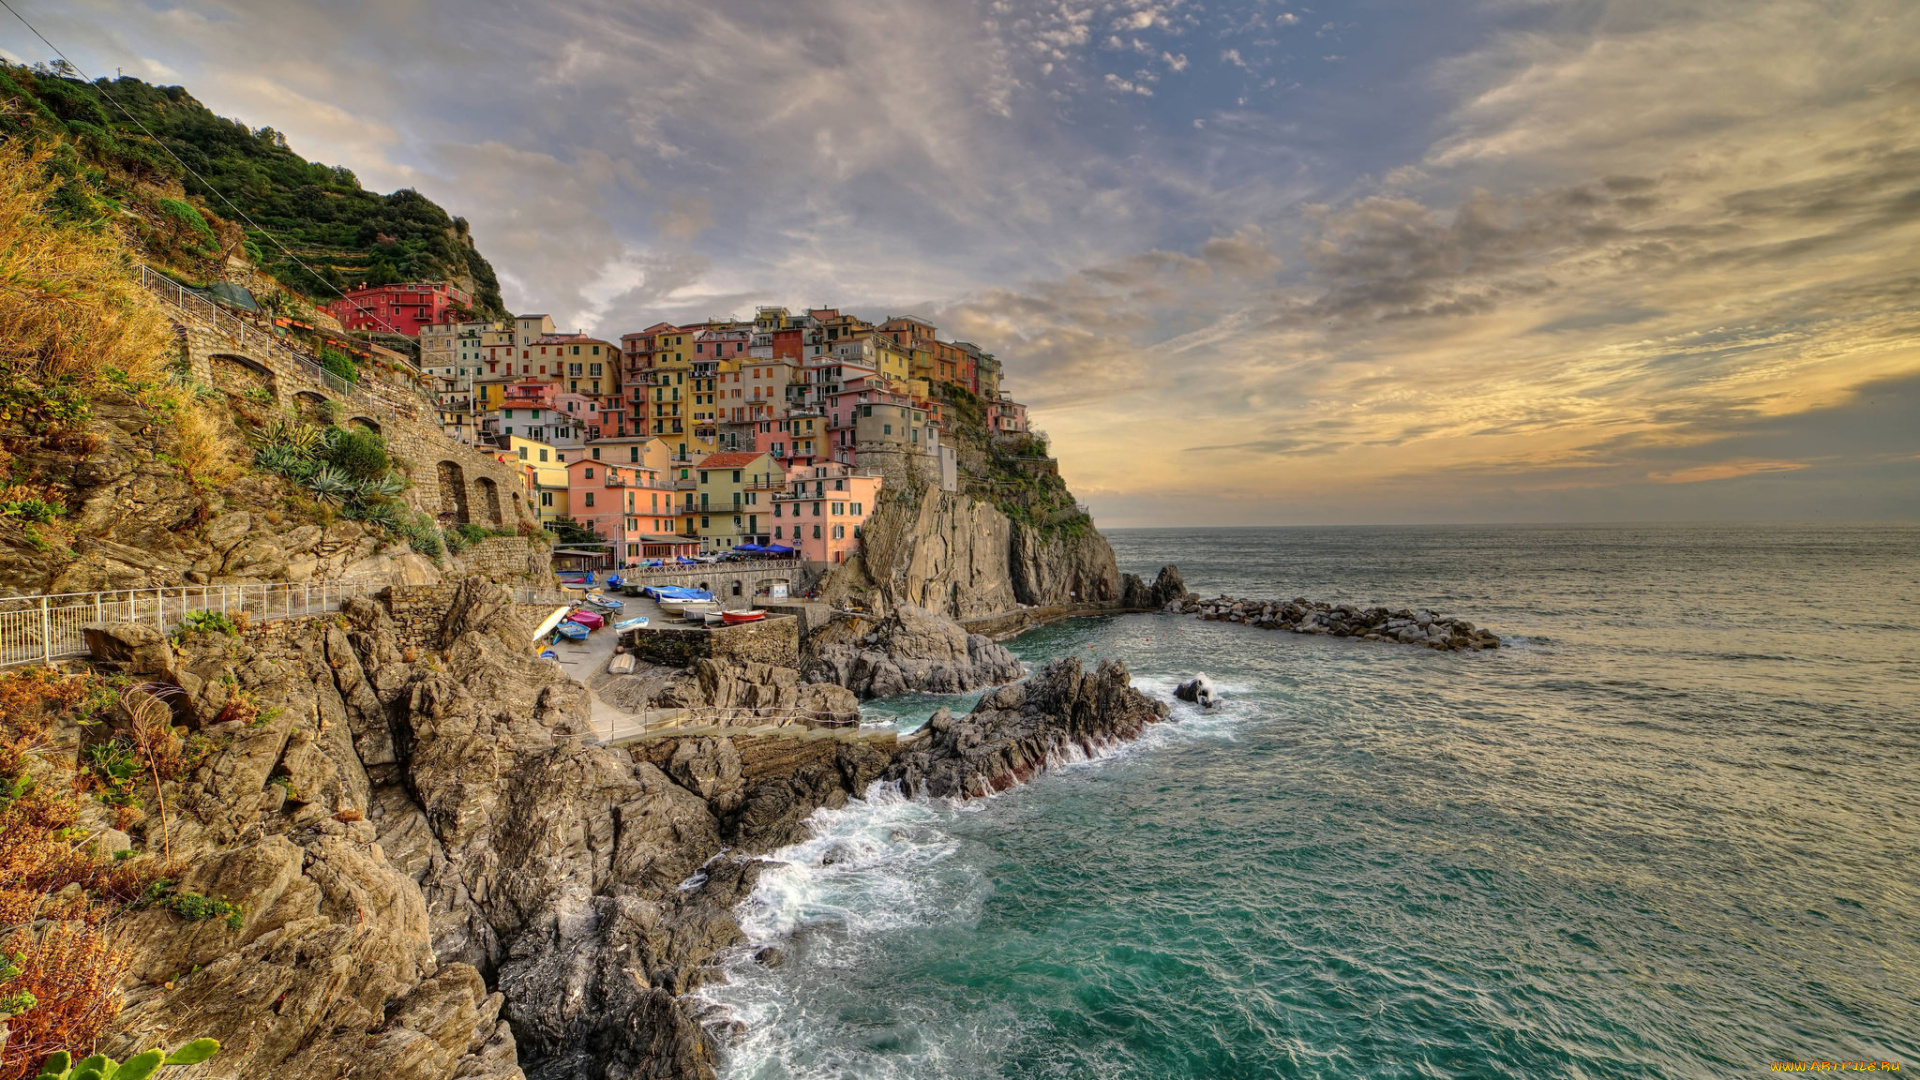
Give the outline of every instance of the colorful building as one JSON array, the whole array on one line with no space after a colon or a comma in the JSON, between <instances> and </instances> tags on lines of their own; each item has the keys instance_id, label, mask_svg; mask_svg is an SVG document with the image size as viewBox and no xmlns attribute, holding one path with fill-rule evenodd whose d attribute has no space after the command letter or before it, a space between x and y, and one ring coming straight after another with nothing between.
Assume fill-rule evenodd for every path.
<instances>
[{"instance_id":1,"label":"colorful building","mask_svg":"<svg viewBox=\"0 0 1920 1080\"><path fill-rule=\"evenodd\" d=\"M828 463L791 470L787 488L773 499L774 513L772 543L793 547L808 561L822 563L841 563L859 550L866 522L878 501L883 482L881 476L859 473L846 465Z\"/></svg>"},{"instance_id":2,"label":"colorful building","mask_svg":"<svg viewBox=\"0 0 1920 1080\"><path fill-rule=\"evenodd\" d=\"M551 530L555 521L570 516L569 482L564 451L551 445L520 436L509 436L506 441L506 451L526 469L529 481L528 493L541 526Z\"/></svg>"},{"instance_id":3,"label":"colorful building","mask_svg":"<svg viewBox=\"0 0 1920 1080\"><path fill-rule=\"evenodd\" d=\"M709 551L724 550L746 543L766 543L772 518L772 498L787 487L787 470L772 454L759 452L715 453L699 459L688 470L697 475L694 508L699 520L698 530Z\"/></svg>"},{"instance_id":4,"label":"colorful building","mask_svg":"<svg viewBox=\"0 0 1920 1080\"><path fill-rule=\"evenodd\" d=\"M341 299L328 304L326 309L349 331L399 334L416 338L425 325L453 321L468 314L472 302L469 294L446 282L410 282L369 286L350 290Z\"/></svg>"}]
</instances>

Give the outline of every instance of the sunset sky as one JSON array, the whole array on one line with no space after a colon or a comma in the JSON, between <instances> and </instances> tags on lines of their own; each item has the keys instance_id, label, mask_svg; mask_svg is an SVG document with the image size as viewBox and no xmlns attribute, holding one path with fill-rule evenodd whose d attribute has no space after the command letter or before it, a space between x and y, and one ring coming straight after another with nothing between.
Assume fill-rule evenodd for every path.
<instances>
[{"instance_id":1,"label":"sunset sky","mask_svg":"<svg viewBox=\"0 0 1920 1080\"><path fill-rule=\"evenodd\" d=\"M751 313L756 304L835 305L872 317L914 312L1002 357L1010 388L1051 436L1068 481L1104 525L1920 517L1920 4L1910 0L1397 0L1190 2L1060 0L370 0L15 0L25 15L88 72L182 84L217 112L282 130L305 157L348 166L371 188L416 187L470 222L513 307L611 338L656 321ZM0 53L31 63L48 57L21 25L0 23Z\"/></svg>"}]
</instances>

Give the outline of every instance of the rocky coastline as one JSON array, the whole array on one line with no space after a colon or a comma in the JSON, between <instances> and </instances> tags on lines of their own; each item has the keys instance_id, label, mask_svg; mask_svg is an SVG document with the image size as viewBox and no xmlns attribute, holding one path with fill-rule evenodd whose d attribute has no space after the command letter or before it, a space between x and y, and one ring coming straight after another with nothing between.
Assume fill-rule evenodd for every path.
<instances>
[{"instance_id":1,"label":"rocky coastline","mask_svg":"<svg viewBox=\"0 0 1920 1080\"><path fill-rule=\"evenodd\" d=\"M912 796L965 799L990 795L1010 788L1063 761L1096 756L1107 748L1137 739L1148 725L1167 719L1168 705L1132 689L1126 664L1105 659L1090 673L1076 656L1051 661L1026 681L1002 686L986 694L971 713L958 717L942 707L913 739L903 743L882 776Z\"/></svg>"},{"instance_id":2,"label":"rocky coastline","mask_svg":"<svg viewBox=\"0 0 1920 1080\"><path fill-rule=\"evenodd\" d=\"M1444 651L1483 650L1499 648L1502 639L1468 621L1419 609L1391 609L1380 606L1362 608L1349 604L1334 604L1298 598L1291 600L1255 600L1222 596L1208 601L1191 596L1167 603L1164 610L1174 613L1196 615L1200 620L1242 623L1259 628L1399 643Z\"/></svg>"},{"instance_id":3,"label":"rocky coastline","mask_svg":"<svg viewBox=\"0 0 1920 1080\"><path fill-rule=\"evenodd\" d=\"M960 693L1021 679L1026 672L1018 659L1003 646L984 635L968 632L949 617L910 605L900 605L882 619L870 624L860 620L836 620L810 637L811 657L804 670L809 681L844 687L863 698L885 697L913 691L945 694Z\"/></svg>"},{"instance_id":4,"label":"rocky coastline","mask_svg":"<svg viewBox=\"0 0 1920 1080\"><path fill-rule=\"evenodd\" d=\"M106 1052L209 1035L224 1043L212 1076L268 1074L293 1080L370 1076L447 1080L710 1078L728 1025L689 993L719 976L722 955L745 941L732 912L754 889L767 853L805 839L815 809L840 806L885 779L922 798L973 798L1008 789L1059 762L1097 754L1167 717L1167 706L1133 690L1124 664L1055 660L1028 678L1006 650L933 614L899 609L846 668L866 691L911 678L933 688L1001 682L965 717L943 710L914 738L805 725L723 727L604 745L592 733L590 691L528 649L528 617L501 586L473 578L457 587L436 631L420 642L375 599L353 599L340 614L265 633L162 636L146 626L93 627L95 663L132 678L177 685L176 719L213 748L196 770L164 784L171 818L145 817L123 841L136 852L172 851L180 887L235 906L238 924L183 925L166 911L141 911L125 924L124 1009L100 1047ZM744 689L854 696L840 684L805 683L794 669L751 670L706 661L674 682L673 696L707 708L741 706Z\"/></svg>"}]
</instances>

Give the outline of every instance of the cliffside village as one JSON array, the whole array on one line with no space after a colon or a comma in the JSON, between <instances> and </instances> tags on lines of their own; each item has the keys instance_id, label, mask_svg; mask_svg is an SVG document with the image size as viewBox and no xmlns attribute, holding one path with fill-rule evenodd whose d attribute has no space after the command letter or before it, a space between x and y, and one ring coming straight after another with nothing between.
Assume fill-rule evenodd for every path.
<instances>
[{"instance_id":1,"label":"cliffside village","mask_svg":"<svg viewBox=\"0 0 1920 1080\"><path fill-rule=\"evenodd\" d=\"M875 324L835 309L759 308L752 319L716 318L693 324L659 323L610 341L560 329L543 313L485 322L464 318L472 300L446 282L417 282L357 288L328 308L347 330L403 335L418 342L420 372L432 386L446 434L522 468L528 498L546 529L569 536L568 548L596 550L600 566L631 567L741 549L837 564L854 552L883 487L916 476L951 491L958 485L951 420L935 387L951 383L980 399L990 436L1027 435L1027 409L1002 391L1000 364L972 343L941 340L933 324L905 314Z\"/></svg>"}]
</instances>

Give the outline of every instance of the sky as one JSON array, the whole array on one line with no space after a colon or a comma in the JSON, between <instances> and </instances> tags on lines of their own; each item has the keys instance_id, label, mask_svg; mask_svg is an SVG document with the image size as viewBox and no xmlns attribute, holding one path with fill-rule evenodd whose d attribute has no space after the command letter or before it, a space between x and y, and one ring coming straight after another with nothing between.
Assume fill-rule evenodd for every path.
<instances>
[{"instance_id":1,"label":"sky","mask_svg":"<svg viewBox=\"0 0 1920 1080\"><path fill-rule=\"evenodd\" d=\"M217 112L281 130L305 157L351 168L369 188L415 187L465 218L500 276L508 306L609 338L661 321L750 314L761 303L919 316L1000 356L1008 388L1050 436L1064 476L1103 526L1920 518L1920 9L1913 0L679 0L12 0L83 70L182 84ZM17 60L46 60L45 48L12 21L0 26L0 51Z\"/></svg>"}]
</instances>

